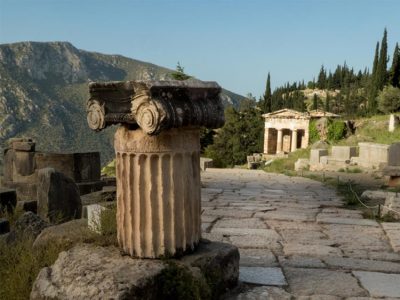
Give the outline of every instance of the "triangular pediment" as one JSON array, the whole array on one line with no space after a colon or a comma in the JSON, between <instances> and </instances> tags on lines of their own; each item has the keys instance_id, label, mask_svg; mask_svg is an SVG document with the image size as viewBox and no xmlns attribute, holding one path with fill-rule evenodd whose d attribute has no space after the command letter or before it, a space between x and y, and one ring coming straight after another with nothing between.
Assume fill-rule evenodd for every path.
<instances>
[{"instance_id":1,"label":"triangular pediment","mask_svg":"<svg viewBox=\"0 0 400 300\"><path fill-rule=\"evenodd\" d=\"M264 118L289 118L287 119L296 118L310 118L310 116L306 113L305 113L290 109L283 109L269 113L263 115Z\"/></svg>"}]
</instances>

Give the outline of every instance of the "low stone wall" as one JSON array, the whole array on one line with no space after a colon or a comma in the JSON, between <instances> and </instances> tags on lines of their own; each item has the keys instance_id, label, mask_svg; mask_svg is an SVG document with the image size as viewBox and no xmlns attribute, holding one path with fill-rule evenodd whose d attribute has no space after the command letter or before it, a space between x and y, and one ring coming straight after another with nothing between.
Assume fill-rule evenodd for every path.
<instances>
[{"instance_id":1,"label":"low stone wall","mask_svg":"<svg viewBox=\"0 0 400 300\"><path fill-rule=\"evenodd\" d=\"M385 167L388 163L389 154L389 149L390 145L374 143L363 142L358 144L359 146L359 155L354 161L357 165L363 168L372 169L380 169Z\"/></svg>"}]
</instances>

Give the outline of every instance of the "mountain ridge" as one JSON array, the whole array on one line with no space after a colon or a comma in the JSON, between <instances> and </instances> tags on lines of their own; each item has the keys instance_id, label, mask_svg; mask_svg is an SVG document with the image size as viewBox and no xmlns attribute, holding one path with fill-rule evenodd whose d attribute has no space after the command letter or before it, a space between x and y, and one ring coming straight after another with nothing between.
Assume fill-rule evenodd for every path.
<instances>
[{"instance_id":1,"label":"mountain ridge","mask_svg":"<svg viewBox=\"0 0 400 300\"><path fill-rule=\"evenodd\" d=\"M112 139L115 128L111 128L99 133L91 132L86 123L86 101L89 96L87 84L91 81L157 80L164 80L169 79L173 70L117 54L105 54L78 49L69 42L40 42L28 41L8 44L0 44L0 148L4 148L7 139L20 136L31 137L36 140L38 149L44 151L101 151L103 162L108 161L113 155ZM237 107L244 97L223 89L222 97L224 104Z\"/></svg>"}]
</instances>

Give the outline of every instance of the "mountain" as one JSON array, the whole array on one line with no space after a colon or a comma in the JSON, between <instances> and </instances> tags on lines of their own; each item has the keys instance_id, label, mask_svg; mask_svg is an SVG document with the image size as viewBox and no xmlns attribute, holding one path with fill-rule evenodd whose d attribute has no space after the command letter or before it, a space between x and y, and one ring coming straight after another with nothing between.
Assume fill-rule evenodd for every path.
<instances>
[{"instance_id":1,"label":"mountain","mask_svg":"<svg viewBox=\"0 0 400 300\"><path fill-rule=\"evenodd\" d=\"M37 149L45 151L101 151L103 163L107 161L113 156L112 140L115 128L109 128L103 132L97 133L89 129L86 123L85 103L89 96L87 84L91 81L116 81L131 80L168 79L172 70L148 63L117 55L108 55L76 49L70 42L22 42L18 43L0 45L0 148L4 148L6 140L12 137L32 137L37 143ZM243 97L223 89L223 98L224 104L238 106Z\"/></svg>"}]
</instances>

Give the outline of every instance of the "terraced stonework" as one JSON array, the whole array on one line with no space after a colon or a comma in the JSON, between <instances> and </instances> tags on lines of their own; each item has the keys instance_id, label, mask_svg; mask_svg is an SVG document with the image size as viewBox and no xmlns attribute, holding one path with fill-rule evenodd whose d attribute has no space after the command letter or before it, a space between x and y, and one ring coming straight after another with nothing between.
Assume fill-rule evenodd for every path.
<instances>
[{"instance_id":1,"label":"terraced stonework","mask_svg":"<svg viewBox=\"0 0 400 300\"><path fill-rule=\"evenodd\" d=\"M241 279L245 278L240 287L227 299L372 299L386 297L400 300L400 223L379 223L373 220L364 219L359 211L343 208L342 201L335 191L324 186L319 182L300 177L290 177L253 170L231 169L207 169L202 175L202 238L231 243L239 247L241 257L240 264ZM281 271L285 278L275 279ZM262 277L253 275L262 273ZM257 279L251 284L251 278Z\"/></svg>"}]
</instances>

